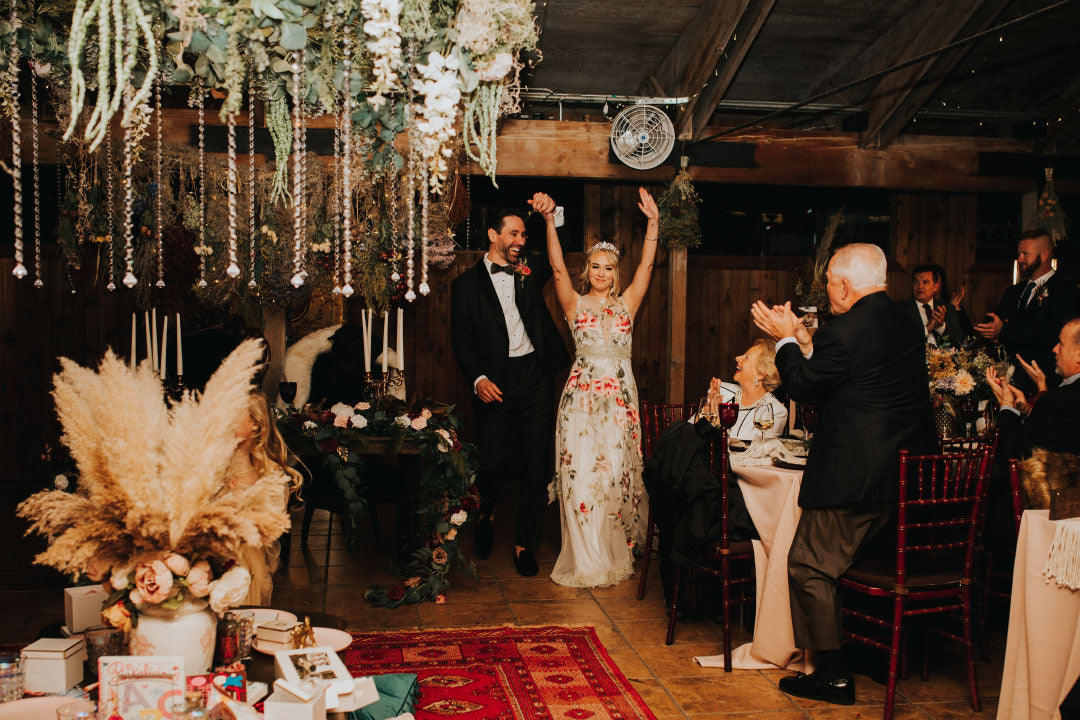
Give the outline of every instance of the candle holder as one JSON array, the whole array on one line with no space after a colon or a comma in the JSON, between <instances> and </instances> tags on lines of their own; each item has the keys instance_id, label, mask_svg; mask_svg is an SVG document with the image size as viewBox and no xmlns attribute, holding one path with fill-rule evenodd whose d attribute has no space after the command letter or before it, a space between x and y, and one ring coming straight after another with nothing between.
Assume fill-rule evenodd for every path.
<instances>
[{"instance_id":1,"label":"candle holder","mask_svg":"<svg viewBox=\"0 0 1080 720\"><path fill-rule=\"evenodd\" d=\"M364 384L366 393L370 402L375 403L387 394L390 384L391 371L377 376L373 372L369 371L364 373Z\"/></svg>"},{"instance_id":2,"label":"candle holder","mask_svg":"<svg viewBox=\"0 0 1080 720\"><path fill-rule=\"evenodd\" d=\"M162 380L163 390L167 398L174 400L179 400L182 396L185 389L185 385L182 376L174 376Z\"/></svg>"}]
</instances>

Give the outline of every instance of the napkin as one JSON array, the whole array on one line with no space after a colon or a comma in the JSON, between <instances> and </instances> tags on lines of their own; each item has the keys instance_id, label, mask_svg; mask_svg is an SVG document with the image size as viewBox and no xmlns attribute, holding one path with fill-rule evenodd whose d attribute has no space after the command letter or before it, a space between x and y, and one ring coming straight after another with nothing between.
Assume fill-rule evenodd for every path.
<instances>
[{"instance_id":1,"label":"napkin","mask_svg":"<svg viewBox=\"0 0 1080 720\"><path fill-rule=\"evenodd\" d=\"M1080 518L1055 521L1056 528L1054 537L1043 572L1048 582L1055 581L1058 585L1075 590L1080 589Z\"/></svg>"},{"instance_id":2,"label":"napkin","mask_svg":"<svg viewBox=\"0 0 1080 720\"><path fill-rule=\"evenodd\" d=\"M408 673L374 675L375 684L379 694L379 700L347 715L351 720L388 720L413 711L419 690L417 674Z\"/></svg>"}]
</instances>

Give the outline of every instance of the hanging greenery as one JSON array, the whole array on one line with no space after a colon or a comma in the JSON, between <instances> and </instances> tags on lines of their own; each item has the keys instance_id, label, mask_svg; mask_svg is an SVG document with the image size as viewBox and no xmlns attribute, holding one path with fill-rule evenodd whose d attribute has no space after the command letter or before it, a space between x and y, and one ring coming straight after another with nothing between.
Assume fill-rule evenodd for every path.
<instances>
[{"instance_id":1,"label":"hanging greenery","mask_svg":"<svg viewBox=\"0 0 1080 720\"><path fill-rule=\"evenodd\" d=\"M1038 200L1037 212L1041 227L1049 232L1053 241L1056 246L1068 236L1070 221L1062 209L1053 181L1053 168L1045 168L1045 182L1043 190Z\"/></svg>"},{"instance_id":2,"label":"hanging greenery","mask_svg":"<svg viewBox=\"0 0 1080 720\"><path fill-rule=\"evenodd\" d=\"M702 236L699 224L699 214L698 207L701 201L687 169L688 159L684 156L681 161L681 169L669 186L661 196L658 203L660 213L659 224L659 240L664 249L699 247Z\"/></svg>"}]
</instances>

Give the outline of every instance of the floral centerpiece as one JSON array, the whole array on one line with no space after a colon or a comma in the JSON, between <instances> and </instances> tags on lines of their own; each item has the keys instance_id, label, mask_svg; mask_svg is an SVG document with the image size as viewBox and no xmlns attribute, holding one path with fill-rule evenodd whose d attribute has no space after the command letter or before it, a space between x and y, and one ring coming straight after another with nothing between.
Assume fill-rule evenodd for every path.
<instances>
[{"instance_id":1,"label":"floral centerpiece","mask_svg":"<svg viewBox=\"0 0 1080 720\"><path fill-rule=\"evenodd\" d=\"M326 411L309 411L279 416L278 425L289 444L305 442L313 443L322 451L326 466L333 474L346 507L345 525L350 546L355 549L360 518L366 507L366 482L363 463L357 449L373 441L386 443L389 451L395 451L407 442L418 447L421 464L419 510L420 523L419 544L412 553L413 559L402 571L404 583L388 587L373 586L364 597L375 605L390 607L427 601L443 604L451 570L458 567L474 578L475 568L461 553L457 535L480 504L475 486L476 462L474 447L460 442L458 435L459 422L451 406L422 401L410 406L387 394L376 403L336 404Z\"/></svg>"},{"instance_id":2,"label":"floral centerpiece","mask_svg":"<svg viewBox=\"0 0 1080 720\"><path fill-rule=\"evenodd\" d=\"M928 373L932 402L935 409L935 419L940 435L953 434L966 423L974 419L981 401L989 398L991 394L986 379L986 370L996 365L995 361L983 350L966 345L954 346L944 342L937 346L928 345L926 351ZM1011 377L1012 370L1011 366L1002 374Z\"/></svg>"},{"instance_id":3,"label":"floral centerpiece","mask_svg":"<svg viewBox=\"0 0 1080 720\"><path fill-rule=\"evenodd\" d=\"M62 370L54 378L53 396L64 433L62 440L78 469L78 483L36 493L19 505L17 514L31 522L27 532L45 536L50 544L34 561L81 579L104 583L110 593L104 605L103 621L126 630L137 626L141 615L184 608L204 609L208 603L215 614L245 602L251 574L235 562L244 547L267 547L291 526L282 501L288 479L283 475L265 476L251 488L223 493L227 470L238 441L233 429L248 411L253 377L264 353L260 341L250 340L240 345L212 376L201 395L187 391L177 402L167 402L159 378L146 361L133 369L108 350L97 372L62 358Z\"/></svg>"}]
</instances>

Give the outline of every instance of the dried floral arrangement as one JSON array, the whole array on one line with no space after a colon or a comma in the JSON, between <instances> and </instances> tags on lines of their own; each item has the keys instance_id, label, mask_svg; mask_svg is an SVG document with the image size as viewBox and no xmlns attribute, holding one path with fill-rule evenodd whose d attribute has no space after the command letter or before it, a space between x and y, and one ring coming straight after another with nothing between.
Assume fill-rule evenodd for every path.
<instances>
[{"instance_id":1,"label":"dried floral arrangement","mask_svg":"<svg viewBox=\"0 0 1080 720\"><path fill-rule=\"evenodd\" d=\"M109 351L96 372L62 358L62 369L54 378L53 395L64 434L61 439L79 468L75 492L56 489L36 493L20 504L16 513L30 522L29 531L49 539L49 546L34 561L74 577L107 582L112 591L103 614L109 623L123 627L137 620L139 609L149 604L173 609L188 599L206 599L217 613L244 602L251 575L235 563L243 547L267 548L291 525L282 503L287 483L286 475L266 475L250 488L222 494L226 472L238 440L230 430L248 410L253 378L264 353L259 340L242 343L223 363L200 395L188 392L172 405L165 400L159 378L147 361L132 369Z\"/></svg>"},{"instance_id":2,"label":"dried floral arrangement","mask_svg":"<svg viewBox=\"0 0 1080 720\"><path fill-rule=\"evenodd\" d=\"M1045 168L1045 183L1037 203L1037 213L1041 227L1047 230L1056 246L1067 238L1070 227L1070 221L1062 209L1059 198L1054 185L1052 168Z\"/></svg>"},{"instance_id":3,"label":"dried floral arrangement","mask_svg":"<svg viewBox=\"0 0 1080 720\"><path fill-rule=\"evenodd\" d=\"M699 247L702 236L699 224L699 214L698 207L701 201L687 169L687 159L684 155L681 164L681 169L660 198L658 204L660 212L659 225L659 240L664 249Z\"/></svg>"},{"instance_id":4,"label":"dried floral arrangement","mask_svg":"<svg viewBox=\"0 0 1080 720\"><path fill-rule=\"evenodd\" d=\"M845 207L841 207L830 217L816 251L813 264L808 271L798 273L795 280L795 291L799 307L816 307L819 315L827 314L829 310L829 301L826 289L826 272L839 226L843 220Z\"/></svg>"}]
</instances>

